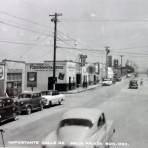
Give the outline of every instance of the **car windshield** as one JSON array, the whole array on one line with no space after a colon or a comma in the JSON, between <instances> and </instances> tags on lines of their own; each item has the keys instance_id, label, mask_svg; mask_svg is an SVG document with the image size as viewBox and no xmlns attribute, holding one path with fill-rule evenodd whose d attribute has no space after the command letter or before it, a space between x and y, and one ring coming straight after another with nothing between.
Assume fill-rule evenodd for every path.
<instances>
[{"instance_id":1,"label":"car windshield","mask_svg":"<svg viewBox=\"0 0 148 148\"><path fill-rule=\"evenodd\" d=\"M20 94L18 98L31 98L31 94Z\"/></svg>"},{"instance_id":2,"label":"car windshield","mask_svg":"<svg viewBox=\"0 0 148 148\"><path fill-rule=\"evenodd\" d=\"M60 127L69 126L83 126L91 128L93 125L93 124L90 120L86 119L80 119L73 118L69 119L65 119L60 122Z\"/></svg>"},{"instance_id":3,"label":"car windshield","mask_svg":"<svg viewBox=\"0 0 148 148\"><path fill-rule=\"evenodd\" d=\"M104 81L110 81L110 79L104 79Z\"/></svg>"}]
</instances>

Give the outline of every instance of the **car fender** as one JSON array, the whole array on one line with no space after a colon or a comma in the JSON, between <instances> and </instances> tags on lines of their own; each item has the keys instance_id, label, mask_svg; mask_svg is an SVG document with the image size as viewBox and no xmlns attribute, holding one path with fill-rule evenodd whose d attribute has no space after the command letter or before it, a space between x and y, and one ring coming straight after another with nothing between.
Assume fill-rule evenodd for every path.
<instances>
[{"instance_id":1,"label":"car fender","mask_svg":"<svg viewBox=\"0 0 148 148\"><path fill-rule=\"evenodd\" d=\"M115 129L114 124L112 120L107 120L106 125L106 132L107 138L106 136L108 143L110 141L112 137L115 132Z\"/></svg>"},{"instance_id":2,"label":"car fender","mask_svg":"<svg viewBox=\"0 0 148 148\"><path fill-rule=\"evenodd\" d=\"M55 131L53 131L48 135L47 136L45 139L43 139L41 143L42 143L42 147L45 146L46 148L50 148L54 146L56 147L58 143L57 138L57 132Z\"/></svg>"}]
</instances>

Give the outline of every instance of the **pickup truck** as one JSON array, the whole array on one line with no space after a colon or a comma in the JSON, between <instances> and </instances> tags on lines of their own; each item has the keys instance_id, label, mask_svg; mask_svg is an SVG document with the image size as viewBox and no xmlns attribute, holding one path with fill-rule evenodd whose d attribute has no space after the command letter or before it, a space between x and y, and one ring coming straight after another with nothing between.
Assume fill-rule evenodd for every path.
<instances>
[{"instance_id":1,"label":"pickup truck","mask_svg":"<svg viewBox=\"0 0 148 148\"><path fill-rule=\"evenodd\" d=\"M97 109L93 108L75 108L70 110L65 113L64 114L56 130L51 132L42 142L42 147L45 148L55 147L62 148L78 148L82 147L89 148L104 148L109 147L109 142L112 141L112 137L115 132L115 129L112 120L106 120L105 115L103 112Z\"/></svg>"}]
</instances>

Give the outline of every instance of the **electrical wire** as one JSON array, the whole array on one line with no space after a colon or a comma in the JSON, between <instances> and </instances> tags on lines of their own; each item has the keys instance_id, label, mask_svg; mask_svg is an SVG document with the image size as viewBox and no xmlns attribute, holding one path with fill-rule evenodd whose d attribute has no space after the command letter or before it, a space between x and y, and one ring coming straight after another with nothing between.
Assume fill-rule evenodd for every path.
<instances>
[{"instance_id":1,"label":"electrical wire","mask_svg":"<svg viewBox=\"0 0 148 148\"><path fill-rule=\"evenodd\" d=\"M39 23L25 18L14 15L4 11L0 11L0 13L7 16L12 17L16 19L24 21L32 24L40 26L40 27L49 28L47 25L41 24Z\"/></svg>"}]
</instances>

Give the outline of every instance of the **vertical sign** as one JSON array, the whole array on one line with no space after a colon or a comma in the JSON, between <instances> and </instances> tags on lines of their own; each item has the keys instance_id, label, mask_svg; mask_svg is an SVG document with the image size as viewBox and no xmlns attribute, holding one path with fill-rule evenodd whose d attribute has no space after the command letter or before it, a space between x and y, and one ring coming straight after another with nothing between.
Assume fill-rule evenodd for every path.
<instances>
[{"instance_id":1,"label":"vertical sign","mask_svg":"<svg viewBox=\"0 0 148 148\"><path fill-rule=\"evenodd\" d=\"M37 72L27 72L27 87L37 87Z\"/></svg>"},{"instance_id":2,"label":"vertical sign","mask_svg":"<svg viewBox=\"0 0 148 148\"><path fill-rule=\"evenodd\" d=\"M0 65L0 80L3 80L4 78L4 65Z\"/></svg>"}]
</instances>

